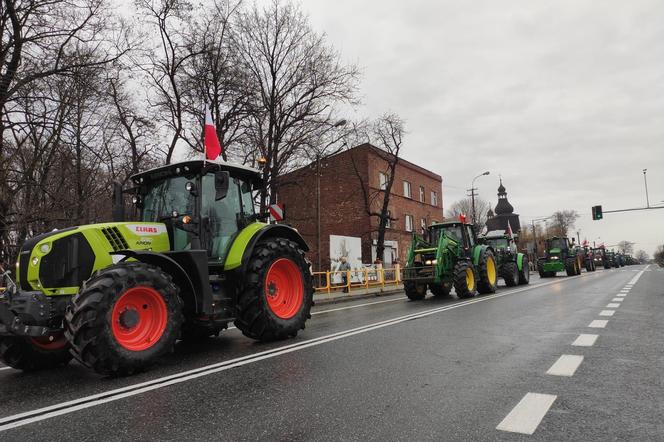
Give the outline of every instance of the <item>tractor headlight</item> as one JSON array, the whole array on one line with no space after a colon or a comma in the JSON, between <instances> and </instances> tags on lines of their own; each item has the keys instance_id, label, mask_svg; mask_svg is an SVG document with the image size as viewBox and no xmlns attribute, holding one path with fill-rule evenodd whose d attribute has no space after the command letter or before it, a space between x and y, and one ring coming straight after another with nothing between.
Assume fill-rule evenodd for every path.
<instances>
[{"instance_id":1,"label":"tractor headlight","mask_svg":"<svg viewBox=\"0 0 664 442\"><path fill-rule=\"evenodd\" d=\"M137 204L141 202L141 200L140 196L135 195L133 196L132 197L132 202L133 204Z\"/></svg>"},{"instance_id":2,"label":"tractor headlight","mask_svg":"<svg viewBox=\"0 0 664 442\"><path fill-rule=\"evenodd\" d=\"M50 250L50 244L46 243L44 244L42 244L39 249L41 253L45 254L49 252Z\"/></svg>"},{"instance_id":3,"label":"tractor headlight","mask_svg":"<svg viewBox=\"0 0 664 442\"><path fill-rule=\"evenodd\" d=\"M34 257L31 262L33 266L35 266L39 263L39 259L38 257Z\"/></svg>"},{"instance_id":4,"label":"tractor headlight","mask_svg":"<svg viewBox=\"0 0 664 442\"><path fill-rule=\"evenodd\" d=\"M560 258L557 256L552 256L551 259L553 260L557 260Z\"/></svg>"},{"instance_id":5,"label":"tractor headlight","mask_svg":"<svg viewBox=\"0 0 664 442\"><path fill-rule=\"evenodd\" d=\"M435 260L427 260L425 261L425 265L436 265L437 263L437 259L433 259Z\"/></svg>"}]
</instances>

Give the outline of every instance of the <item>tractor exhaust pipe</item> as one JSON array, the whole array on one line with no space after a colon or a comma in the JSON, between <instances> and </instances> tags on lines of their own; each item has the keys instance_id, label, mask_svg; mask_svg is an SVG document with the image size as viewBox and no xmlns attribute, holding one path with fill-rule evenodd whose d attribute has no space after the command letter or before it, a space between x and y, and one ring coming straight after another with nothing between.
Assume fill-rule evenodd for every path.
<instances>
[{"instance_id":1,"label":"tractor exhaust pipe","mask_svg":"<svg viewBox=\"0 0 664 442\"><path fill-rule=\"evenodd\" d=\"M124 221L125 217L124 208L124 200L123 195L122 184L117 181L113 181L113 203L112 216L114 222L120 222Z\"/></svg>"}]
</instances>

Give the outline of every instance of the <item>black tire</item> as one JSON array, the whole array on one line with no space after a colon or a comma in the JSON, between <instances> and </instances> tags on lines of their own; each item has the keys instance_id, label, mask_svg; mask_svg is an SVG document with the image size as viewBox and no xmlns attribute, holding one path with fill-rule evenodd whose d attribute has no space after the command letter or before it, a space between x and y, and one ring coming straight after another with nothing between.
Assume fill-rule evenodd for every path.
<instances>
[{"instance_id":1,"label":"black tire","mask_svg":"<svg viewBox=\"0 0 664 442\"><path fill-rule=\"evenodd\" d=\"M235 324L245 336L262 341L272 341L296 336L299 330L304 329L306 321L311 317L310 312L313 301L314 292L311 274L303 252L296 243L284 238L269 238L258 243L253 250L239 291L237 307L238 312ZM286 318L278 317L268 303L268 296L265 291L273 289L266 286L267 277L274 263L283 258L290 262L287 267L297 269L302 285L302 299L293 315Z\"/></svg>"},{"instance_id":2,"label":"black tire","mask_svg":"<svg viewBox=\"0 0 664 442\"><path fill-rule=\"evenodd\" d=\"M429 289L435 297L444 297L449 295L450 293L451 288L447 285L441 284L429 284Z\"/></svg>"},{"instance_id":3,"label":"black tire","mask_svg":"<svg viewBox=\"0 0 664 442\"><path fill-rule=\"evenodd\" d=\"M455 292L458 298L471 298L475 296L477 291L477 279L476 272L471 263L467 261L458 261L455 265L453 272L454 272L454 286ZM472 275L472 285L468 284L467 275ZM470 274L467 274L469 270Z\"/></svg>"},{"instance_id":4,"label":"black tire","mask_svg":"<svg viewBox=\"0 0 664 442\"><path fill-rule=\"evenodd\" d=\"M519 285L524 285L529 284L530 275L530 271L528 257L524 255L522 259L522 267L520 271L519 269Z\"/></svg>"},{"instance_id":5,"label":"black tire","mask_svg":"<svg viewBox=\"0 0 664 442\"><path fill-rule=\"evenodd\" d=\"M491 250L485 248L480 255L476 273L480 276L477 284L478 292L481 294L486 294L495 293L497 288L498 270L495 258Z\"/></svg>"},{"instance_id":6,"label":"black tire","mask_svg":"<svg viewBox=\"0 0 664 442\"><path fill-rule=\"evenodd\" d=\"M63 338L61 344L49 349L49 345L42 345L28 337L16 336L0 336L0 360L9 367L25 371L32 371L55 368L55 367L68 364L72 357L69 351L69 346Z\"/></svg>"},{"instance_id":7,"label":"black tire","mask_svg":"<svg viewBox=\"0 0 664 442\"><path fill-rule=\"evenodd\" d=\"M577 262L576 258L567 258L565 262L565 268L567 276L574 276L578 273L576 273L577 269Z\"/></svg>"},{"instance_id":8,"label":"black tire","mask_svg":"<svg viewBox=\"0 0 664 442\"><path fill-rule=\"evenodd\" d=\"M193 343L208 339L209 338L218 336L221 331L226 327L211 326L193 323L189 322L185 322L182 326L180 334L180 339L189 343Z\"/></svg>"},{"instance_id":9,"label":"black tire","mask_svg":"<svg viewBox=\"0 0 664 442\"><path fill-rule=\"evenodd\" d=\"M516 262L506 262L501 269L501 275L507 287L512 287L517 285L519 280L519 274L518 267Z\"/></svg>"},{"instance_id":10,"label":"black tire","mask_svg":"<svg viewBox=\"0 0 664 442\"><path fill-rule=\"evenodd\" d=\"M544 278L548 277L548 273L550 273L545 271L544 270L543 266L544 264L542 260L538 260L537 265L537 267L540 278Z\"/></svg>"},{"instance_id":11,"label":"black tire","mask_svg":"<svg viewBox=\"0 0 664 442\"><path fill-rule=\"evenodd\" d=\"M415 281L404 281L404 288L406 295L410 300L415 301L423 300L426 296L427 289L427 285L422 283L418 283Z\"/></svg>"},{"instance_id":12,"label":"black tire","mask_svg":"<svg viewBox=\"0 0 664 442\"><path fill-rule=\"evenodd\" d=\"M157 359L166 353L173 351L175 342L179 335L183 319L183 305L179 295L179 289L172 281L171 276L162 271L159 267L139 262L124 262L112 266L98 272L89 280L85 282L80 292L72 298L72 304L68 307L65 317L65 334L71 346L71 352L77 360L101 374L116 376L129 375L143 370L155 363ZM166 318L164 330L156 341L145 349L133 350L126 348L115 335L112 314L118 300L131 289L145 288L161 298L165 306L163 312ZM145 303L143 309L147 308Z\"/></svg>"}]
</instances>

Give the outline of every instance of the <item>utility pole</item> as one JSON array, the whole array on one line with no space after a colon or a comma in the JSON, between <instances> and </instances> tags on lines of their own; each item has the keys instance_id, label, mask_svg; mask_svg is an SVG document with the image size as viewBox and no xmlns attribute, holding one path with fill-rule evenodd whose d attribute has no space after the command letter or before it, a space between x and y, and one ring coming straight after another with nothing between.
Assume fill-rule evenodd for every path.
<instances>
[{"instance_id":1,"label":"utility pole","mask_svg":"<svg viewBox=\"0 0 664 442\"><path fill-rule=\"evenodd\" d=\"M466 190L470 192L471 200L472 216L473 228L475 229L476 222L477 220L476 216L475 203L475 193L478 189L474 187L474 183L476 179L482 176L485 176L491 174L489 173L491 172L487 171L481 174L480 174L473 178L471 185L471 189Z\"/></svg>"},{"instance_id":2,"label":"utility pole","mask_svg":"<svg viewBox=\"0 0 664 442\"><path fill-rule=\"evenodd\" d=\"M650 207L649 202L648 190L647 183L647 176L646 178L647 169L643 169L644 180L646 196L647 206L645 207L649 208Z\"/></svg>"}]
</instances>

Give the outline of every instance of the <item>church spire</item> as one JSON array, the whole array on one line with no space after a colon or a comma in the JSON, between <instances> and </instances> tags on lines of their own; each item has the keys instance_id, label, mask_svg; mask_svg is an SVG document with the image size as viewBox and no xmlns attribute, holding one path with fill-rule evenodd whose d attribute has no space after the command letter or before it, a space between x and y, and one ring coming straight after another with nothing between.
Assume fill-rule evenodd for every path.
<instances>
[{"instance_id":1,"label":"church spire","mask_svg":"<svg viewBox=\"0 0 664 442\"><path fill-rule=\"evenodd\" d=\"M502 176L500 179L500 185L498 188L498 202L495 208L495 214L498 215L507 214L505 215L513 214L514 210L513 206L508 202L506 189L502 182Z\"/></svg>"}]
</instances>

